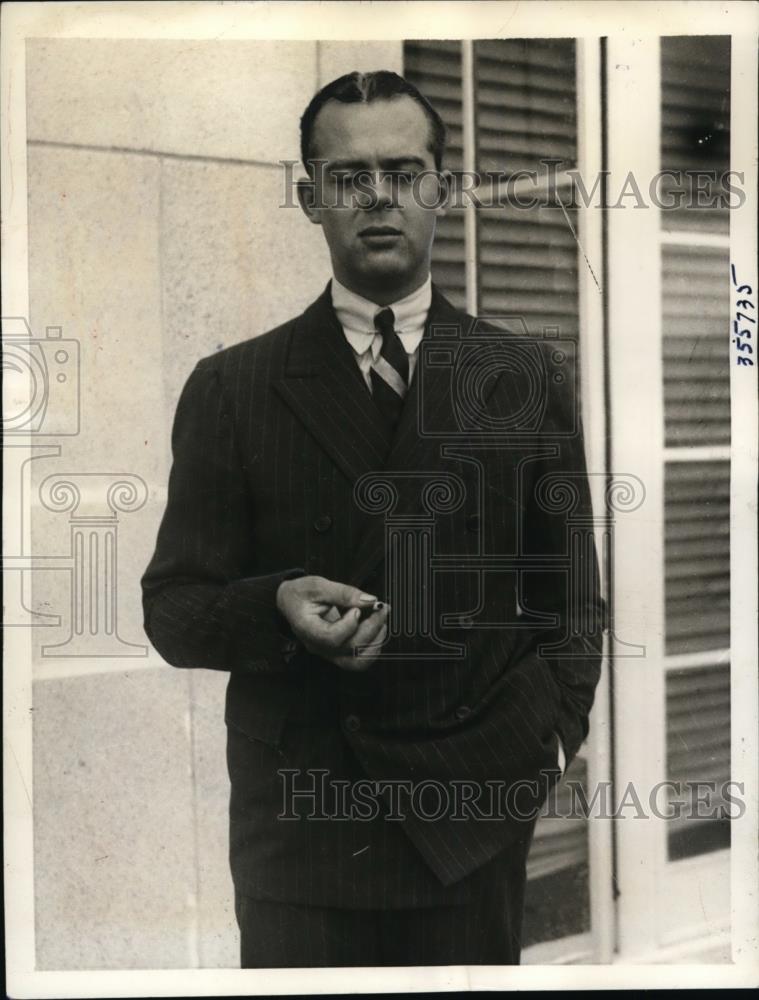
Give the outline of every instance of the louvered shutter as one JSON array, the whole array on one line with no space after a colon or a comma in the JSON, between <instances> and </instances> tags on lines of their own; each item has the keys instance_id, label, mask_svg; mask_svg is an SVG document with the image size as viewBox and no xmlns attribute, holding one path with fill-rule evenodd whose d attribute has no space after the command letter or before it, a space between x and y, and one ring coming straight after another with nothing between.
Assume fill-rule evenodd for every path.
<instances>
[{"instance_id":1,"label":"louvered shutter","mask_svg":"<svg viewBox=\"0 0 759 1000\"><path fill-rule=\"evenodd\" d=\"M447 152L444 166L455 174L462 170L462 83L461 42L437 41L420 42L407 42L404 48L405 76L418 87L434 106L445 122L448 132ZM457 308L464 308L466 299L465 272L464 209L454 209L438 220L432 260L432 278L443 292Z\"/></svg>"},{"instance_id":2,"label":"louvered shutter","mask_svg":"<svg viewBox=\"0 0 759 1000\"><path fill-rule=\"evenodd\" d=\"M511 173L521 169L535 170L539 158L561 159L564 170L576 164L576 115L574 41L570 39L508 39L477 41L474 46L477 113L477 169L481 171L507 171Z\"/></svg>"},{"instance_id":3,"label":"louvered shutter","mask_svg":"<svg viewBox=\"0 0 759 1000\"><path fill-rule=\"evenodd\" d=\"M728 248L720 244L728 232L727 208L685 207L662 212L663 244L662 254L663 350L665 441L669 449L665 473L665 553L666 649L669 662L666 676L667 778L686 786L678 801L693 800L696 782L715 782L714 805L721 803L719 791L729 778L730 750L729 594L729 454L725 451L730 442ZM662 169L721 173L729 168L730 62L729 39L718 37L662 38L661 53L662 87ZM672 819L669 823L668 852L672 861L729 845L729 825L722 819ZM710 195L718 194L723 186L708 179L700 181ZM692 668L673 666L689 656L699 660Z\"/></svg>"},{"instance_id":4,"label":"louvered shutter","mask_svg":"<svg viewBox=\"0 0 759 1000\"><path fill-rule=\"evenodd\" d=\"M474 44L476 111L476 168L481 172L513 174L521 170L534 171L542 182L547 174L540 160L560 161L554 169L560 172L576 167L576 113L574 41L570 39L482 40ZM480 313L492 318L520 317L531 334L540 334L547 328L576 341L578 329L577 245L564 215L558 206L526 208L513 205L478 210L479 297ZM522 200L543 194L529 183ZM568 212L576 232L576 211Z\"/></svg>"}]
</instances>

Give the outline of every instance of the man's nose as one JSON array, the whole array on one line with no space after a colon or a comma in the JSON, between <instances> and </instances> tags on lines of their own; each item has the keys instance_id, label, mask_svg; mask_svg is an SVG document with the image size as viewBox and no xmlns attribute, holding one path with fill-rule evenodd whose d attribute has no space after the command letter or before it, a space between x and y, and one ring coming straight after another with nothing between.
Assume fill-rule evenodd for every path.
<instances>
[{"instance_id":1,"label":"man's nose","mask_svg":"<svg viewBox=\"0 0 759 1000\"><path fill-rule=\"evenodd\" d=\"M366 177L366 188L369 193L365 207L370 210L377 208L381 209L389 207L395 203L396 197L394 192L393 179L391 173L387 171L368 171Z\"/></svg>"}]
</instances>

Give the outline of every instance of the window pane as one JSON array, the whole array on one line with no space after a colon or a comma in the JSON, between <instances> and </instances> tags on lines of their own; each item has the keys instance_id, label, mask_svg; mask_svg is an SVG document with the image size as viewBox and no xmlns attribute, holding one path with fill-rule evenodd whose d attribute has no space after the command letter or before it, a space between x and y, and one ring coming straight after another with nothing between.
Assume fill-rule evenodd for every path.
<instances>
[{"instance_id":1,"label":"window pane","mask_svg":"<svg viewBox=\"0 0 759 1000\"><path fill-rule=\"evenodd\" d=\"M729 169L730 77L730 41L728 36L672 36L661 39L662 108L661 162L663 170L706 172L701 181L706 198L725 199L729 194L724 185L722 174ZM668 231L687 230L727 233L729 224L727 203L723 201L723 207L684 207L663 211L662 226ZM662 186L663 193L677 189L677 179L671 178ZM708 173L716 173L716 179L710 179Z\"/></svg>"},{"instance_id":2,"label":"window pane","mask_svg":"<svg viewBox=\"0 0 759 1000\"><path fill-rule=\"evenodd\" d=\"M666 653L673 654L727 648L729 644L730 613L729 604L729 464L725 462L682 462L668 464L665 474Z\"/></svg>"},{"instance_id":3,"label":"window pane","mask_svg":"<svg viewBox=\"0 0 759 1000\"><path fill-rule=\"evenodd\" d=\"M727 248L664 246L663 251L663 345L665 434L666 446L721 444L730 444L730 407L728 322L729 306L729 257Z\"/></svg>"},{"instance_id":4,"label":"window pane","mask_svg":"<svg viewBox=\"0 0 759 1000\"><path fill-rule=\"evenodd\" d=\"M730 843L729 819L713 815L728 806L724 797L725 785L729 779L730 755L730 665L722 664L710 667L669 671L666 685L667 709L667 778L678 785L672 799L682 805L682 815L669 819L668 853L671 861L728 847ZM699 796L703 805L696 806ZM711 817L699 816L711 812Z\"/></svg>"}]
</instances>

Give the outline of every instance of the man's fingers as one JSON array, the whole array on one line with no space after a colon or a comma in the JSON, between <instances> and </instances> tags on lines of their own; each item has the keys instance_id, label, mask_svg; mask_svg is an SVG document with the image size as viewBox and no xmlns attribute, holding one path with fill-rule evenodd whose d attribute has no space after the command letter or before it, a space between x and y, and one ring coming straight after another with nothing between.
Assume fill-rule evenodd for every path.
<instances>
[{"instance_id":1,"label":"man's fingers","mask_svg":"<svg viewBox=\"0 0 759 1000\"><path fill-rule=\"evenodd\" d=\"M354 657L359 660L363 659L367 659L373 662L387 638L388 632L388 627L385 623L373 637L364 643L354 642Z\"/></svg>"},{"instance_id":2,"label":"man's fingers","mask_svg":"<svg viewBox=\"0 0 759 1000\"><path fill-rule=\"evenodd\" d=\"M379 632L369 644L355 644L351 655L342 655L331 659L344 669L354 671L365 671L375 662L381 650L382 645L387 637L388 627L386 623L381 628Z\"/></svg>"},{"instance_id":3,"label":"man's fingers","mask_svg":"<svg viewBox=\"0 0 759 1000\"><path fill-rule=\"evenodd\" d=\"M383 629L387 631L387 623L389 612L389 607L385 604L382 609L375 612L362 621L354 636L351 639L351 643L354 648L363 645L369 645L379 640L379 636Z\"/></svg>"},{"instance_id":4,"label":"man's fingers","mask_svg":"<svg viewBox=\"0 0 759 1000\"><path fill-rule=\"evenodd\" d=\"M307 587L307 604L299 608L292 626L304 646L312 652L331 660L345 669L364 670L372 663L387 635L388 605L383 604L361 621L360 609L379 603L375 597L356 588L320 577L309 577ZM317 604L327 606L326 610L315 608ZM340 608L347 607L344 613L340 615ZM306 577L297 582L304 584Z\"/></svg>"},{"instance_id":5,"label":"man's fingers","mask_svg":"<svg viewBox=\"0 0 759 1000\"><path fill-rule=\"evenodd\" d=\"M309 596L316 602L336 605L343 608L364 608L376 602L376 596L362 591L358 588L321 577L310 577L309 582Z\"/></svg>"},{"instance_id":6,"label":"man's fingers","mask_svg":"<svg viewBox=\"0 0 759 1000\"><path fill-rule=\"evenodd\" d=\"M329 651L335 651L348 644L352 644L352 637L358 629L360 616L358 610L350 609L334 621L328 621L317 615L308 616L299 623L299 631L303 640L310 645L323 648Z\"/></svg>"}]
</instances>

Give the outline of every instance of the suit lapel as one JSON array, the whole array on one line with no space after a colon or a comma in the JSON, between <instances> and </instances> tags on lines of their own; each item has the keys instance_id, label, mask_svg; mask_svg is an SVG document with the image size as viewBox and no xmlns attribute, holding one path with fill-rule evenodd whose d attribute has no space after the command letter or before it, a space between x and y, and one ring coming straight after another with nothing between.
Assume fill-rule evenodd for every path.
<instances>
[{"instance_id":1,"label":"suit lapel","mask_svg":"<svg viewBox=\"0 0 759 1000\"><path fill-rule=\"evenodd\" d=\"M275 388L352 483L368 472L382 469L391 443L383 429L375 405L333 309L329 287L298 320L293 331L284 378L275 383Z\"/></svg>"}]
</instances>

